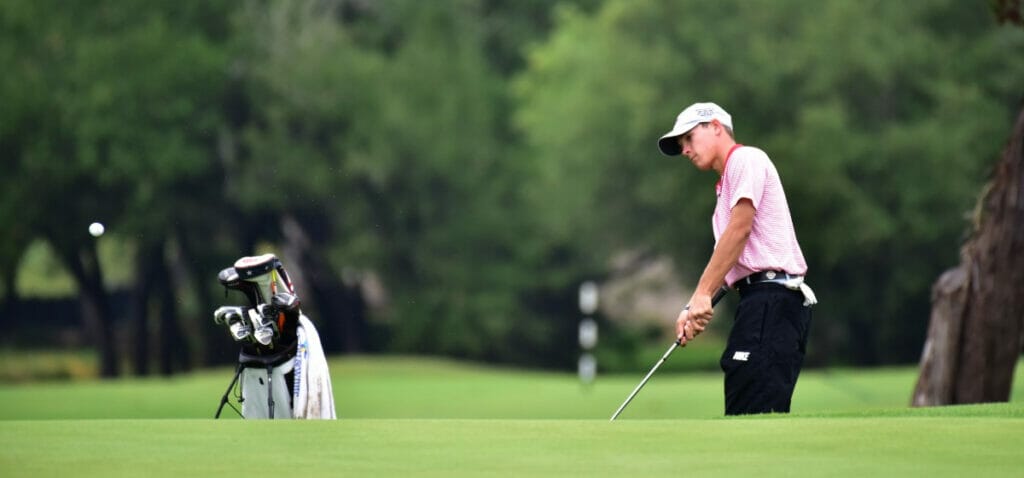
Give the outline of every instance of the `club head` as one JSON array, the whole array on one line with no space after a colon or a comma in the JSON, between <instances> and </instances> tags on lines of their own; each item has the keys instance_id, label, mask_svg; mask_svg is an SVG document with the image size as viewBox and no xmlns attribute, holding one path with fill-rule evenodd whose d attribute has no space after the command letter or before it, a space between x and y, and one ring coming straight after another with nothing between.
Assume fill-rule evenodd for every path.
<instances>
[{"instance_id":1,"label":"club head","mask_svg":"<svg viewBox=\"0 0 1024 478\"><path fill-rule=\"evenodd\" d=\"M213 318L215 324L221 325L226 324L225 316L226 312L223 307L222 307L215 310Z\"/></svg>"},{"instance_id":2,"label":"club head","mask_svg":"<svg viewBox=\"0 0 1024 478\"><path fill-rule=\"evenodd\" d=\"M274 336L274 331L271 327L265 326L256 329L253 333L255 340L262 345L270 345Z\"/></svg>"},{"instance_id":3,"label":"club head","mask_svg":"<svg viewBox=\"0 0 1024 478\"><path fill-rule=\"evenodd\" d=\"M214 323L223 325L242 320L244 316L244 308L239 306L223 306L214 311Z\"/></svg>"},{"instance_id":4,"label":"club head","mask_svg":"<svg viewBox=\"0 0 1024 478\"><path fill-rule=\"evenodd\" d=\"M239 321L230 324L229 329L230 333L232 337L235 341L242 341L248 338L252 335L252 328L243 322Z\"/></svg>"},{"instance_id":5,"label":"club head","mask_svg":"<svg viewBox=\"0 0 1024 478\"><path fill-rule=\"evenodd\" d=\"M255 308L248 310L249 322L252 326L253 333L253 337L259 344L266 345L270 345L277 333L276 320L276 311L269 317L263 314L271 314L273 307L266 304L261 304Z\"/></svg>"},{"instance_id":6,"label":"club head","mask_svg":"<svg viewBox=\"0 0 1024 478\"><path fill-rule=\"evenodd\" d=\"M274 305L268 304L259 304L256 309L258 314L262 320L261 325L269 325L276 322L279 310Z\"/></svg>"},{"instance_id":7,"label":"club head","mask_svg":"<svg viewBox=\"0 0 1024 478\"><path fill-rule=\"evenodd\" d=\"M279 310L288 311L296 310L301 305L298 297L293 294L287 293L278 293L271 297L271 305L272 305Z\"/></svg>"}]
</instances>

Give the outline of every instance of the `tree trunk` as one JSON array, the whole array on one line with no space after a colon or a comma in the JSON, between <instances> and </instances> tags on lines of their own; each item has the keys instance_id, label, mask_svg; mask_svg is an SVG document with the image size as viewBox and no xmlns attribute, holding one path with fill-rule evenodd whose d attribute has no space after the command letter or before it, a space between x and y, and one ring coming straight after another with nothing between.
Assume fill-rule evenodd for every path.
<instances>
[{"instance_id":1,"label":"tree trunk","mask_svg":"<svg viewBox=\"0 0 1024 478\"><path fill-rule=\"evenodd\" d=\"M1009 143L979 201L970 237L961 250L961 264L941 276L934 286L931 321L921 361L921 370L912 400L913 406L921 406L1008 401L1015 367L1024 345L1024 214L1024 108L1014 126Z\"/></svg>"},{"instance_id":2,"label":"tree trunk","mask_svg":"<svg viewBox=\"0 0 1024 478\"><path fill-rule=\"evenodd\" d=\"M17 290L16 284L17 268L13 265L9 265L3 268L2 277L4 290L0 304L0 326L5 330L13 330L11 322L13 315L13 311L17 310L20 300Z\"/></svg>"},{"instance_id":3,"label":"tree trunk","mask_svg":"<svg viewBox=\"0 0 1024 478\"><path fill-rule=\"evenodd\" d=\"M172 270L166 249L167 242L159 241L159 255L154 257L154 278L155 296L157 300L157 313L158 321L156 342L160 373L165 376L169 376L178 371L184 371L188 369L189 359L189 348L179 321L179 316L177 291L185 289L180 280L176 280L176 272Z\"/></svg>"},{"instance_id":4,"label":"tree trunk","mask_svg":"<svg viewBox=\"0 0 1024 478\"><path fill-rule=\"evenodd\" d=\"M359 284L346 284L332 268L326 258L316 252L321 247L316 245L307 230L299 220L287 214L282 220L282 229L286 242L284 253L289 262L285 265L295 283L297 295L301 298L304 310L315 308L320 317L310 317L322 328L321 338L325 352L358 353L366 350L366 306Z\"/></svg>"},{"instance_id":5,"label":"tree trunk","mask_svg":"<svg viewBox=\"0 0 1024 478\"><path fill-rule=\"evenodd\" d=\"M150 374L150 330L149 326L150 312L150 302L153 294L154 284L158 281L155 277L157 267L155 262L162 260L162 244L141 244L139 253L136 258L136 265L135 282L132 296L131 321L134 325L132 333L134 338L132 342L134 370L136 375L143 376Z\"/></svg>"},{"instance_id":6,"label":"tree trunk","mask_svg":"<svg viewBox=\"0 0 1024 478\"><path fill-rule=\"evenodd\" d=\"M180 294L191 294L199 315L189 314L180 317L179 326L185 329L189 338L186 342L192 344L187 357L183 357L185 367L218 365L237 360L237 348L232 344L225 327L215 325L212 319L212 313L218 306L223 305L229 296L223 289L214 286L217 282L217 273L223 268L229 266L234 262L225 262L223 257L215 247L210 247L207 238L215 234L208 231L190 235L179 230L171 250L169 266L172 271L173 282Z\"/></svg>"},{"instance_id":7,"label":"tree trunk","mask_svg":"<svg viewBox=\"0 0 1024 478\"><path fill-rule=\"evenodd\" d=\"M112 311L107 293L103 284L101 270L94 242L77 250L63 247L56 241L50 241L75 279L79 289L79 294L86 331L100 356L100 377L111 378L118 376L119 370L115 342Z\"/></svg>"},{"instance_id":8,"label":"tree trunk","mask_svg":"<svg viewBox=\"0 0 1024 478\"><path fill-rule=\"evenodd\" d=\"M174 286L162 261L161 266L163 275L158 282L159 285L156 294L159 303L158 345L159 365L160 373L165 376L169 376L177 371L186 369L183 365L188 356L188 350L178 323L178 314Z\"/></svg>"}]
</instances>

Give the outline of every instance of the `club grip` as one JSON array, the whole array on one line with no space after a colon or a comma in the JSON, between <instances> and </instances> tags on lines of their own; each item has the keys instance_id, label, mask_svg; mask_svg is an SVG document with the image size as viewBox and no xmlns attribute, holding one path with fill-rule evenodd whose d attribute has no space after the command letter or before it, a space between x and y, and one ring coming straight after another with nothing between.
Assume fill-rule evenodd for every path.
<instances>
[{"instance_id":1,"label":"club grip","mask_svg":"<svg viewBox=\"0 0 1024 478\"><path fill-rule=\"evenodd\" d=\"M729 292L729 288L723 285L723 286L719 288L714 295L711 300L712 306L713 307Z\"/></svg>"},{"instance_id":2,"label":"club grip","mask_svg":"<svg viewBox=\"0 0 1024 478\"><path fill-rule=\"evenodd\" d=\"M711 299L711 304L713 308L729 291L728 287L724 285L718 289ZM683 310L689 310L690 306L688 303Z\"/></svg>"},{"instance_id":3,"label":"club grip","mask_svg":"<svg viewBox=\"0 0 1024 478\"><path fill-rule=\"evenodd\" d=\"M723 286L719 288L713 296L711 300L712 306L713 307L729 292L729 288L723 285ZM675 344L678 346L682 346L681 340L676 339ZM683 310L689 309L689 305L687 305Z\"/></svg>"}]
</instances>

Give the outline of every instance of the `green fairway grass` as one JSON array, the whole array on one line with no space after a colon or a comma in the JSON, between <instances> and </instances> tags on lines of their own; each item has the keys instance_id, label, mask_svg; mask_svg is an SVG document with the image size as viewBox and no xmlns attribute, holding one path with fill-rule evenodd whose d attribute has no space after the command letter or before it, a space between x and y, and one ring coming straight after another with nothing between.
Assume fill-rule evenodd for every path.
<instances>
[{"instance_id":1,"label":"green fairway grass","mask_svg":"<svg viewBox=\"0 0 1024 478\"><path fill-rule=\"evenodd\" d=\"M1024 466L1020 446L1024 439L1024 420L998 418L1007 404L979 412L982 417L938 416L904 416L841 418L748 418L673 420L499 420L355 419L326 422L175 420L73 420L0 422L0 475L42 477L66 475L78 477L145 476L622 476L980 476L1019 476Z\"/></svg>"},{"instance_id":2,"label":"green fairway grass","mask_svg":"<svg viewBox=\"0 0 1024 478\"><path fill-rule=\"evenodd\" d=\"M330 366L338 416L346 418L423 418L594 419L609 418L642 378L643 374L601 376L590 386L582 386L573 374L528 371L466 364L440 359L365 356L333 359ZM110 381L58 382L0 386L0 420L22 419L159 418L212 418L234 371L223 368L169 378L129 379ZM872 369L809 370L802 374L793 399L793 411L800 414L860 412L907 407L916 378L916 369L912 367ZM723 415L722 376L719 372L675 373L658 371L618 419L675 419L712 418ZM1024 366L1017 368L1013 401L1024 402ZM222 418L238 417L226 407Z\"/></svg>"},{"instance_id":3,"label":"green fairway grass","mask_svg":"<svg viewBox=\"0 0 1024 478\"><path fill-rule=\"evenodd\" d=\"M166 379L74 382L0 386L0 476L197 476L298 474L305 476L640 476L651 474L690 476L1021 476L1024 465L1024 403L1021 399L1020 366L1011 403L917 409L906 407L917 375L913 368L808 371L799 379L793 414L722 418L721 374L656 374L615 423L607 420L643 376L602 376L590 387L582 387L572 374L531 372L419 358L356 357L331 360L338 421L243 421L226 408L224 421L211 418L233 372L225 368Z\"/></svg>"}]
</instances>

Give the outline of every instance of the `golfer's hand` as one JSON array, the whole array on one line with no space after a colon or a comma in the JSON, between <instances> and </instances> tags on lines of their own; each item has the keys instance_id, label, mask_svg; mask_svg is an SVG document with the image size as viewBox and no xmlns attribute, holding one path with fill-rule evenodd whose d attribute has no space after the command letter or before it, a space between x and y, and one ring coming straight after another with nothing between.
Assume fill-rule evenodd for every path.
<instances>
[{"instance_id":1,"label":"golfer's hand","mask_svg":"<svg viewBox=\"0 0 1024 478\"><path fill-rule=\"evenodd\" d=\"M705 294L695 293L691 298L689 302L689 319L692 321L700 321L705 325L713 318L713 312L711 300L711 296Z\"/></svg>"},{"instance_id":2,"label":"golfer's hand","mask_svg":"<svg viewBox=\"0 0 1024 478\"><path fill-rule=\"evenodd\" d=\"M695 337L705 330L713 314L711 301L711 297L704 294L695 294L691 299L688 306L681 311L677 319L676 326L676 334L680 345L685 346L687 342Z\"/></svg>"},{"instance_id":3,"label":"golfer's hand","mask_svg":"<svg viewBox=\"0 0 1024 478\"><path fill-rule=\"evenodd\" d=\"M685 309L677 320L676 327L676 332L678 341L681 346L685 346L687 342L688 342L704 331L708 323L706 320L694 320L688 317L688 313Z\"/></svg>"},{"instance_id":4,"label":"golfer's hand","mask_svg":"<svg viewBox=\"0 0 1024 478\"><path fill-rule=\"evenodd\" d=\"M689 339L686 334L686 328L689 322L688 308L684 308L677 317L675 330L679 345L681 346L685 346L688 340L693 337L691 333Z\"/></svg>"}]
</instances>

